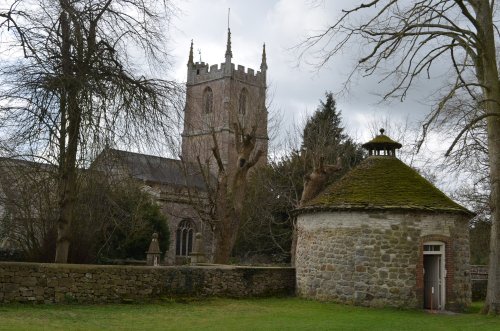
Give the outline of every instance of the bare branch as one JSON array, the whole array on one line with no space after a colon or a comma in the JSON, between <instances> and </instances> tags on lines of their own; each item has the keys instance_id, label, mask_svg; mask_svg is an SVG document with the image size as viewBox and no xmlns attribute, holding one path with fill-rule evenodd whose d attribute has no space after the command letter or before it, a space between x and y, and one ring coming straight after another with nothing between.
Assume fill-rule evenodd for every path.
<instances>
[{"instance_id":1,"label":"bare branch","mask_svg":"<svg viewBox=\"0 0 500 331\"><path fill-rule=\"evenodd\" d=\"M487 113L478 117L473 120L467 125L463 127L463 128L458 134L448 149L445 154L446 157L448 157L453 149L457 143L461 138L463 134L470 130L474 125L488 117L499 117L500 115L499 113Z\"/></svg>"}]
</instances>

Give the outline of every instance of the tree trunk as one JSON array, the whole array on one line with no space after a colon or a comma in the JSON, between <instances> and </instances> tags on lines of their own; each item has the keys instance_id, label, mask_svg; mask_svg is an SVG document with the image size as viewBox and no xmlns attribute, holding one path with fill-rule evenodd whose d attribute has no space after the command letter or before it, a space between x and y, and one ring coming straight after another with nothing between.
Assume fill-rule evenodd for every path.
<instances>
[{"instance_id":1,"label":"tree trunk","mask_svg":"<svg viewBox=\"0 0 500 331\"><path fill-rule=\"evenodd\" d=\"M59 169L59 180L58 191L59 213L57 223L57 235L55 261L57 263L67 263L70 244L70 233L77 187L76 161L81 119L81 114L78 102L78 83L74 76L72 67L70 47L71 47L71 27L67 16L64 12L60 15L62 40L61 46L62 66L63 76L67 83L62 90L61 95L61 101L65 100L60 106L66 108L62 114L67 114L67 131L63 128L61 132L60 142L64 143L66 139L63 135L67 135L67 145L59 146L61 151L65 151L61 155ZM66 123L66 119L61 118L61 123Z\"/></svg>"},{"instance_id":2,"label":"tree trunk","mask_svg":"<svg viewBox=\"0 0 500 331\"><path fill-rule=\"evenodd\" d=\"M489 165L490 166L491 200L490 204L491 208L491 220L492 224L491 229L488 278L487 295L483 312L490 314L496 314L500 313L500 263L499 244L500 238L499 234L500 212L500 123L500 119L497 115L493 117L489 117L487 121L488 135ZM494 107L496 113L500 113L499 105L495 104L488 109L491 113Z\"/></svg>"},{"instance_id":3,"label":"tree trunk","mask_svg":"<svg viewBox=\"0 0 500 331\"><path fill-rule=\"evenodd\" d=\"M214 255L214 263L221 264L226 264L229 262L231 255L237 236L237 232L239 225L239 219L235 212L233 207L227 197L221 197L221 202L217 201L218 207L218 221L215 229L216 241L216 247Z\"/></svg>"},{"instance_id":4,"label":"tree trunk","mask_svg":"<svg viewBox=\"0 0 500 331\"><path fill-rule=\"evenodd\" d=\"M217 222L215 224L215 241L214 263L221 264L228 264L234 243L232 233L233 228L232 225L234 214L230 199L228 199L228 176L223 167L224 166L219 165L218 188L215 202ZM214 156L215 154L217 159L219 156L218 151L214 149Z\"/></svg>"},{"instance_id":5,"label":"tree trunk","mask_svg":"<svg viewBox=\"0 0 500 331\"><path fill-rule=\"evenodd\" d=\"M74 207L77 186L76 183L76 146L76 142L72 142L71 136L68 145L67 157L61 170L59 190L59 213L57 225L57 236L55 262L58 263L67 263L70 243L70 233Z\"/></svg>"},{"instance_id":6,"label":"tree trunk","mask_svg":"<svg viewBox=\"0 0 500 331\"><path fill-rule=\"evenodd\" d=\"M491 221L492 221L490 242L489 263L488 278L487 295L483 312L491 314L496 314L500 313L500 288L499 284L500 276L499 246L500 236L499 230L500 214L500 124L500 119L497 117L491 117L488 121L488 137L491 193Z\"/></svg>"},{"instance_id":7,"label":"tree trunk","mask_svg":"<svg viewBox=\"0 0 500 331\"><path fill-rule=\"evenodd\" d=\"M58 230L56 247L55 263L67 263L70 243L70 233L76 196L77 186L76 160L79 134L80 118L76 95L69 96L69 109L68 143L63 163L60 168L59 198L59 212L57 230Z\"/></svg>"},{"instance_id":8,"label":"tree trunk","mask_svg":"<svg viewBox=\"0 0 500 331\"><path fill-rule=\"evenodd\" d=\"M226 264L229 262L234 245L235 245L243 213L243 208L246 190L247 174L250 167L245 166L237 169L232 182L231 191L230 196L227 196L227 189L225 190L223 195L219 195L219 200L224 201L225 205L219 205L219 209L221 214L219 217L219 228L217 231L216 240L217 240L214 258L214 262L220 264ZM227 185L228 178L226 178L221 183Z\"/></svg>"},{"instance_id":9,"label":"tree trunk","mask_svg":"<svg viewBox=\"0 0 500 331\"><path fill-rule=\"evenodd\" d=\"M225 219L220 221L219 223L221 227L217 230L216 228L216 249L214 255L214 263L219 264L228 264L231 256L232 250L236 240L236 236L237 232L235 232L233 227L231 226L232 220L229 216Z\"/></svg>"},{"instance_id":10,"label":"tree trunk","mask_svg":"<svg viewBox=\"0 0 500 331\"><path fill-rule=\"evenodd\" d=\"M306 203L314 198L323 190L325 185L328 180L330 175L334 172L342 170L342 166L340 158L337 159L337 165L324 165L324 156L321 156L315 164L314 164L312 172L304 177L304 185L302 194L301 199L299 203L299 207L301 207Z\"/></svg>"},{"instance_id":11,"label":"tree trunk","mask_svg":"<svg viewBox=\"0 0 500 331\"><path fill-rule=\"evenodd\" d=\"M491 217L492 225L491 230L487 295L483 312L490 314L496 314L500 313L500 286L499 282L500 278L499 249L500 195L500 92L500 86L498 78L498 69L496 59L496 51L492 19L493 15L492 9L488 1L484 0L475 3L477 21L479 25L478 34L482 43L479 47L480 51L476 65L477 73L479 82L482 83L486 110L491 116L487 117L488 148L490 172L491 196Z\"/></svg>"},{"instance_id":12,"label":"tree trunk","mask_svg":"<svg viewBox=\"0 0 500 331\"><path fill-rule=\"evenodd\" d=\"M263 154L262 150L259 149L251 161L250 157L255 147L256 137L256 127L253 127L251 133L245 134L243 130L239 125L234 123L235 143L238 155L234 177L230 179L224 168L219 152L217 141L213 134L214 146L212 150L215 158L218 164L219 171L218 180L218 187L216 201L216 208L217 222L215 227L216 243L214 257L214 262L220 264L226 264L229 262L234 245L235 245L243 213L243 207L245 200L247 177L249 171L258 161ZM230 181L231 184L230 191L228 186Z\"/></svg>"},{"instance_id":13,"label":"tree trunk","mask_svg":"<svg viewBox=\"0 0 500 331\"><path fill-rule=\"evenodd\" d=\"M297 237L298 235L297 230L297 226L296 222L297 222L296 216L295 215L292 224L292 241L290 251L290 263L291 267L295 267L296 256L297 244Z\"/></svg>"}]
</instances>

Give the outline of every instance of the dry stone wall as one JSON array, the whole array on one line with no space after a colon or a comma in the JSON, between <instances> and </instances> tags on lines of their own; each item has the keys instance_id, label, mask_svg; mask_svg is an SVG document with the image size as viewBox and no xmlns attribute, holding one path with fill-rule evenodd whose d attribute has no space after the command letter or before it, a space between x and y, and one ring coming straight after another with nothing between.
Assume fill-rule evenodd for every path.
<instances>
[{"instance_id":1,"label":"dry stone wall","mask_svg":"<svg viewBox=\"0 0 500 331\"><path fill-rule=\"evenodd\" d=\"M129 300L147 300L161 296L216 296L241 297L290 295L294 293L295 279L295 270L291 268L268 268L216 266L156 267L76 265L4 262L0 264L0 303L24 302L51 303L76 302L81 303L96 303L123 302Z\"/></svg>"},{"instance_id":2,"label":"dry stone wall","mask_svg":"<svg viewBox=\"0 0 500 331\"><path fill-rule=\"evenodd\" d=\"M370 306L388 306L421 308L423 304L422 259L422 245L425 240L445 238L447 252L446 271L446 309L459 309L470 304L471 293L470 281L468 232L466 220L451 214L379 212L340 212L308 213L298 217L298 236L296 262L297 284L297 294L302 297L342 302Z\"/></svg>"}]
</instances>

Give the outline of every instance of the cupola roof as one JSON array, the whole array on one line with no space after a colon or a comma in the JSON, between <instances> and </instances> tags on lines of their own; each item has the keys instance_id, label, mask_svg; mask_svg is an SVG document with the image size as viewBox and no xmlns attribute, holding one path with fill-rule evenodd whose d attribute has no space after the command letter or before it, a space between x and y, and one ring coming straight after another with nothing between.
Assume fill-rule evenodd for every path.
<instances>
[{"instance_id":1,"label":"cupola roof","mask_svg":"<svg viewBox=\"0 0 500 331\"><path fill-rule=\"evenodd\" d=\"M368 142L362 145L362 147L368 150L370 155L378 155L395 156L396 149L400 149L402 146L400 143L393 140L391 138L384 134L385 130L380 128L380 134Z\"/></svg>"}]
</instances>

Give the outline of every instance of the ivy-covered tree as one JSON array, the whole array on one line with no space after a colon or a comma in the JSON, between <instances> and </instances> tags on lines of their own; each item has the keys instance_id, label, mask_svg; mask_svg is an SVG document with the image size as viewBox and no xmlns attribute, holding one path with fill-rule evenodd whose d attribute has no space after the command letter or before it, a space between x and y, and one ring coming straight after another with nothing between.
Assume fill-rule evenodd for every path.
<instances>
[{"instance_id":1,"label":"ivy-covered tree","mask_svg":"<svg viewBox=\"0 0 500 331\"><path fill-rule=\"evenodd\" d=\"M88 208L88 217L94 217L94 221L101 222L105 225L95 240L97 245L95 253L95 260L120 259L130 258L144 261L146 253L152 238L152 234L156 232L159 236L160 250L164 253L168 250L170 237L166 216L161 212L160 207L148 194L140 189L135 181L130 180L120 183L116 187L108 186L105 191L106 195L101 203L101 210L97 211L92 207ZM86 202L82 201L82 208L86 208ZM99 197L94 194L94 199Z\"/></svg>"}]
</instances>

